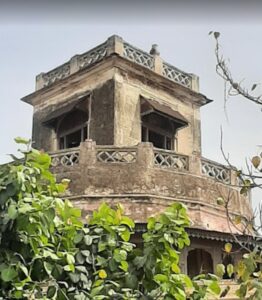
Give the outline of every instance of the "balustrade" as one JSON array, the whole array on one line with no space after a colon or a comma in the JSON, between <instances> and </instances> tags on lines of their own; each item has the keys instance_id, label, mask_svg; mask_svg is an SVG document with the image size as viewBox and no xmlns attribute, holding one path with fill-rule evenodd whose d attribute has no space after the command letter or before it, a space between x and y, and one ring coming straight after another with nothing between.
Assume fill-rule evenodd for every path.
<instances>
[{"instance_id":1,"label":"balustrade","mask_svg":"<svg viewBox=\"0 0 262 300\"><path fill-rule=\"evenodd\" d=\"M153 56L139 49L138 49L131 45L127 43L124 43L124 51L123 56L130 60L134 62L150 69L154 69L154 60Z\"/></svg>"},{"instance_id":2,"label":"balustrade","mask_svg":"<svg viewBox=\"0 0 262 300\"><path fill-rule=\"evenodd\" d=\"M128 164L137 162L137 152L139 148L135 147L126 147L102 146L98 146L89 151L95 151L95 155L97 163L128 163ZM154 166L156 167L181 171L189 171L189 157L185 155L179 154L169 150L164 150L152 148L154 160ZM201 161L202 170L202 174L212 178L225 184L231 184L231 170L225 166L203 158ZM80 154L80 148L71 148L73 149L61 150L57 152L50 153L51 159L51 167L71 167L79 164Z\"/></svg>"},{"instance_id":3,"label":"balustrade","mask_svg":"<svg viewBox=\"0 0 262 300\"><path fill-rule=\"evenodd\" d=\"M175 169L185 171L187 171L189 168L188 156L183 155L175 153L175 152L164 150L156 150L155 148L154 153L154 165L159 167Z\"/></svg>"},{"instance_id":4,"label":"balustrade","mask_svg":"<svg viewBox=\"0 0 262 300\"><path fill-rule=\"evenodd\" d=\"M105 148L98 148L96 158L97 156L97 161L107 163L134 163L136 160L136 148L118 148L114 147L110 148L111 147L107 147Z\"/></svg>"},{"instance_id":5,"label":"balustrade","mask_svg":"<svg viewBox=\"0 0 262 300\"><path fill-rule=\"evenodd\" d=\"M163 71L162 75L176 82L189 88L191 88L192 84L192 77L188 74L187 74L180 70L166 63L163 63Z\"/></svg>"},{"instance_id":6,"label":"balustrade","mask_svg":"<svg viewBox=\"0 0 262 300\"><path fill-rule=\"evenodd\" d=\"M69 166L73 166L79 164L79 160L80 152L79 148L74 148L76 149L69 149L65 151L63 150L54 153L50 153L51 159L51 165L52 167Z\"/></svg>"},{"instance_id":7,"label":"balustrade","mask_svg":"<svg viewBox=\"0 0 262 300\"><path fill-rule=\"evenodd\" d=\"M60 66L46 73L42 73L37 76L37 90L50 85L69 76L77 71L92 65L113 53L115 53L135 63L143 66L156 72L169 79L189 88L194 89L193 84L193 79L192 75L186 73L167 63L163 62L161 58L157 55L152 55L129 44L124 41L119 37L113 36L104 43L82 54L74 56L71 60Z\"/></svg>"},{"instance_id":8,"label":"balustrade","mask_svg":"<svg viewBox=\"0 0 262 300\"><path fill-rule=\"evenodd\" d=\"M206 159L202 159L202 174L213 178L214 179L222 182L226 184L230 184L231 182L231 178L230 169L225 166L219 164Z\"/></svg>"},{"instance_id":9,"label":"balustrade","mask_svg":"<svg viewBox=\"0 0 262 300\"><path fill-rule=\"evenodd\" d=\"M87 67L101 60L106 56L107 56L107 47L106 43L104 43L93 49L83 54L78 56L78 64L80 69Z\"/></svg>"}]
</instances>

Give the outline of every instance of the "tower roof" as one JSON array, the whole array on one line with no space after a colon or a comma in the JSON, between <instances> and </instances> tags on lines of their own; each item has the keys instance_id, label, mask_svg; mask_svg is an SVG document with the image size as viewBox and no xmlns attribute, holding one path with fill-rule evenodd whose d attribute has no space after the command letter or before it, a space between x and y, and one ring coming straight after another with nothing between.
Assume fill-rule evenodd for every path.
<instances>
[{"instance_id":1,"label":"tower roof","mask_svg":"<svg viewBox=\"0 0 262 300\"><path fill-rule=\"evenodd\" d=\"M197 99L203 105L210 102L211 100L199 93L199 77L191 73L187 73L164 61L160 56L156 44L152 45L152 48L149 53L142 50L126 42L120 37L116 35L112 35L105 42L82 54L73 56L70 60L59 66L47 72L43 73L43 72L36 76L36 92L22 98L23 101L31 103L31 98L36 93L49 88L55 84L63 81L79 72L84 72L113 56L117 56L126 61L131 63L135 68L139 67L143 69L143 72L149 72L158 76L168 84L170 85L178 85L180 89L184 90L183 93L189 93Z\"/></svg>"}]
</instances>

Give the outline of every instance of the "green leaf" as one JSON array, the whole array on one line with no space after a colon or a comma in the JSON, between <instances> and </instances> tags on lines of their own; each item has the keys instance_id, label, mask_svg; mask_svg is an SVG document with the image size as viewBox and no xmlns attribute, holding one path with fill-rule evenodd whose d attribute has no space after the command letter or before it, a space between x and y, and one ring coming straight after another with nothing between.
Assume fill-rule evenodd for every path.
<instances>
[{"instance_id":1,"label":"green leaf","mask_svg":"<svg viewBox=\"0 0 262 300\"><path fill-rule=\"evenodd\" d=\"M90 246L91 245L93 240L92 236L88 235L85 235L84 237L84 241L87 246Z\"/></svg>"},{"instance_id":2,"label":"green leaf","mask_svg":"<svg viewBox=\"0 0 262 300\"><path fill-rule=\"evenodd\" d=\"M107 274L105 270L103 269L99 271L98 276L102 279L103 279L107 278Z\"/></svg>"},{"instance_id":3,"label":"green leaf","mask_svg":"<svg viewBox=\"0 0 262 300\"><path fill-rule=\"evenodd\" d=\"M128 265L127 261L121 261L121 266L120 267L123 271L127 272L128 270Z\"/></svg>"},{"instance_id":4,"label":"green leaf","mask_svg":"<svg viewBox=\"0 0 262 300\"><path fill-rule=\"evenodd\" d=\"M1 279L5 282L9 282L11 281L18 275L16 270L12 267L10 266L6 268L1 271Z\"/></svg>"},{"instance_id":5,"label":"green leaf","mask_svg":"<svg viewBox=\"0 0 262 300\"><path fill-rule=\"evenodd\" d=\"M258 168L261 162L261 158L258 156L254 156L251 161L252 161L253 166L256 168Z\"/></svg>"},{"instance_id":6,"label":"green leaf","mask_svg":"<svg viewBox=\"0 0 262 300\"><path fill-rule=\"evenodd\" d=\"M53 265L45 261L43 264L46 272L49 276L51 274L53 269Z\"/></svg>"},{"instance_id":7,"label":"green leaf","mask_svg":"<svg viewBox=\"0 0 262 300\"><path fill-rule=\"evenodd\" d=\"M120 224L126 225L131 229L133 229L135 226L135 224L133 220L125 216L124 215L121 219Z\"/></svg>"},{"instance_id":8,"label":"green leaf","mask_svg":"<svg viewBox=\"0 0 262 300\"><path fill-rule=\"evenodd\" d=\"M128 242L130 239L130 235L131 235L129 231L128 230L124 231L124 232L120 234L121 238L126 242Z\"/></svg>"},{"instance_id":9,"label":"green leaf","mask_svg":"<svg viewBox=\"0 0 262 300\"><path fill-rule=\"evenodd\" d=\"M68 253L66 256L67 262L69 265L74 264L75 263L75 259L74 256Z\"/></svg>"},{"instance_id":10,"label":"green leaf","mask_svg":"<svg viewBox=\"0 0 262 300\"><path fill-rule=\"evenodd\" d=\"M230 253L232 249L232 244L230 243L226 243L224 247L226 253Z\"/></svg>"},{"instance_id":11,"label":"green leaf","mask_svg":"<svg viewBox=\"0 0 262 300\"><path fill-rule=\"evenodd\" d=\"M69 277L72 282L75 283L79 282L80 278L80 274L76 273L69 273Z\"/></svg>"},{"instance_id":12,"label":"green leaf","mask_svg":"<svg viewBox=\"0 0 262 300\"><path fill-rule=\"evenodd\" d=\"M171 266L172 271L175 273L180 273L181 272L179 266L175 263L174 262Z\"/></svg>"},{"instance_id":13,"label":"green leaf","mask_svg":"<svg viewBox=\"0 0 262 300\"><path fill-rule=\"evenodd\" d=\"M158 274L154 276L154 280L157 282L164 283L164 282L168 282L168 277L166 275L162 274Z\"/></svg>"},{"instance_id":14,"label":"green leaf","mask_svg":"<svg viewBox=\"0 0 262 300\"><path fill-rule=\"evenodd\" d=\"M16 219L18 213L17 212L17 208L16 204L11 204L10 206L9 204L8 210L8 214L9 218L13 220Z\"/></svg>"},{"instance_id":15,"label":"green leaf","mask_svg":"<svg viewBox=\"0 0 262 300\"><path fill-rule=\"evenodd\" d=\"M219 295L221 291L220 287L217 281L212 281L209 285L208 287L210 291L212 291L215 295Z\"/></svg>"},{"instance_id":16,"label":"green leaf","mask_svg":"<svg viewBox=\"0 0 262 300\"><path fill-rule=\"evenodd\" d=\"M217 204L222 206L225 205L225 202L223 198L222 197L218 197L217 200Z\"/></svg>"},{"instance_id":17,"label":"green leaf","mask_svg":"<svg viewBox=\"0 0 262 300\"><path fill-rule=\"evenodd\" d=\"M234 266L232 264L228 264L227 267L227 272L229 277L231 277L234 272Z\"/></svg>"},{"instance_id":18,"label":"green leaf","mask_svg":"<svg viewBox=\"0 0 262 300\"><path fill-rule=\"evenodd\" d=\"M17 137L14 139L17 144L23 144L27 145L31 142L29 141L31 140L23 138L19 137Z\"/></svg>"},{"instance_id":19,"label":"green leaf","mask_svg":"<svg viewBox=\"0 0 262 300\"><path fill-rule=\"evenodd\" d=\"M53 299L51 298L56 299L55 297L57 293L57 288L55 286L52 286L48 287L47 295L48 299Z\"/></svg>"},{"instance_id":20,"label":"green leaf","mask_svg":"<svg viewBox=\"0 0 262 300\"><path fill-rule=\"evenodd\" d=\"M222 264L218 264L216 267L216 275L222 278L225 273L225 266Z\"/></svg>"}]
</instances>

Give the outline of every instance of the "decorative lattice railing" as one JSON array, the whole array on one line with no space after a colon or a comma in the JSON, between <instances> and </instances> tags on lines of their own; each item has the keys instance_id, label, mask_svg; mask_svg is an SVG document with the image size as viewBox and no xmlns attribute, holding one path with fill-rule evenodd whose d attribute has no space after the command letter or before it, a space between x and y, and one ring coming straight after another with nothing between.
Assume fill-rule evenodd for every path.
<instances>
[{"instance_id":1,"label":"decorative lattice railing","mask_svg":"<svg viewBox=\"0 0 262 300\"><path fill-rule=\"evenodd\" d=\"M226 184L230 184L231 182L231 174L230 169L225 166L222 165L206 159L202 159L201 164L202 162L202 174L213 178Z\"/></svg>"},{"instance_id":2,"label":"decorative lattice railing","mask_svg":"<svg viewBox=\"0 0 262 300\"><path fill-rule=\"evenodd\" d=\"M80 152L79 148L75 148L73 149L61 150L58 152L50 153L51 159L51 165L52 167L67 166L73 166L79 164L79 160Z\"/></svg>"},{"instance_id":3,"label":"decorative lattice railing","mask_svg":"<svg viewBox=\"0 0 262 300\"><path fill-rule=\"evenodd\" d=\"M97 151L97 155L96 153L97 160L98 162L109 163L132 163L136 162L137 153L136 148L122 148L110 147L106 146L108 147L98 148Z\"/></svg>"},{"instance_id":4,"label":"decorative lattice railing","mask_svg":"<svg viewBox=\"0 0 262 300\"><path fill-rule=\"evenodd\" d=\"M167 64L168 63L163 63L163 71L162 75L176 82L189 88L193 87L192 86L192 77L188 74L187 74L171 65Z\"/></svg>"},{"instance_id":5,"label":"decorative lattice railing","mask_svg":"<svg viewBox=\"0 0 262 300\"><path fill-rule=\"evenodd\" d=\"M78 64L80 69L87 67L103 59L107 54L107 45L105 42L97 47L83 54L78 56Z\"/></svg>"},{"instance_id":6,"label":"decorative lattice railing","mask_svg":"<svg viewBox=\"0 0 262 300\"><path fill-rule=\"evenodd\" d=\"M131 45L127 43L124 43L124 51L123 56L130 60L134 62L150 69L154 69L154 60L153 56L139 49L138 49Z\"/></svg>"},{"instance_id":7,"label":"decorative lattice railing","mask_svg":"<svg viewBox=\"0 0 262 300\"><path fill-rule=\"evenodd\" d=\"M68 76L70 75L70 63L68 62L44 74L43 75L43 81L44 81L43 85L46 86L47 86Z\"/></svg>"},{"instance_id":8,"label":"decorative lattice railing","mask_svg":"<svg viewBox=\"0 0 262 300\"><path fill-rule=\"evenodd\" d=\"M168 168L179 170L186 171L189 169L189 165L188 156L183 155L175 153L176 152L165 150L158 150L154 149L154 165L159 167Z\"/></svg>"},{"instance_id":9,"label":"decorative lattice railing","mask_svg":"<svg viewBox=\"0 0 262 300\"><path fill-rule=\"evenodd\" d=\"M190 74L186 73L167 63L162 61L161 59L156 63L157 56L153 55L135 47L124 41L120 37L113 36L102 44L82 54L74 56L66 63L46 73L42 73L37 76L37 90L48 86L58 81L63 79L80 70L90 66L113 54L116 54L124 58L149 69L169 79L189 88L192 88L192 82L193 78Z\"/></svg>"}]
</instances>

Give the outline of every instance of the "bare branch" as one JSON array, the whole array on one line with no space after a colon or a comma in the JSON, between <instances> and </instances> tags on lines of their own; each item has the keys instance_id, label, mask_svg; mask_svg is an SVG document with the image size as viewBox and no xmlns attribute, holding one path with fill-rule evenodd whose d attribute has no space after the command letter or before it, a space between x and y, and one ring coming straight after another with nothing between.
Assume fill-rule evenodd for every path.
<instances>
[{"instance_id":1,"label":"bare branch","mask_svg":"<svg viewBox=\"0 0 262 300\"><path fill-rule=\"evenodd\" d=\"M239 82L235 81L233 77L223 56L220 52L220 45L218 40L220 35L218 32L214 32L214 36L216 43L215 50L215 54L217 62L216 69L217 74L226 82L229 84L227 95L232 96L236 96L240 95L249 100L257 104L262 105L262 95L255 96L250 93L259 85L254 83L250 90L243 86L242 84L243 80ZM227 99L227 97L225 97L225 102Z\"/></svg>"}]
</instances>

